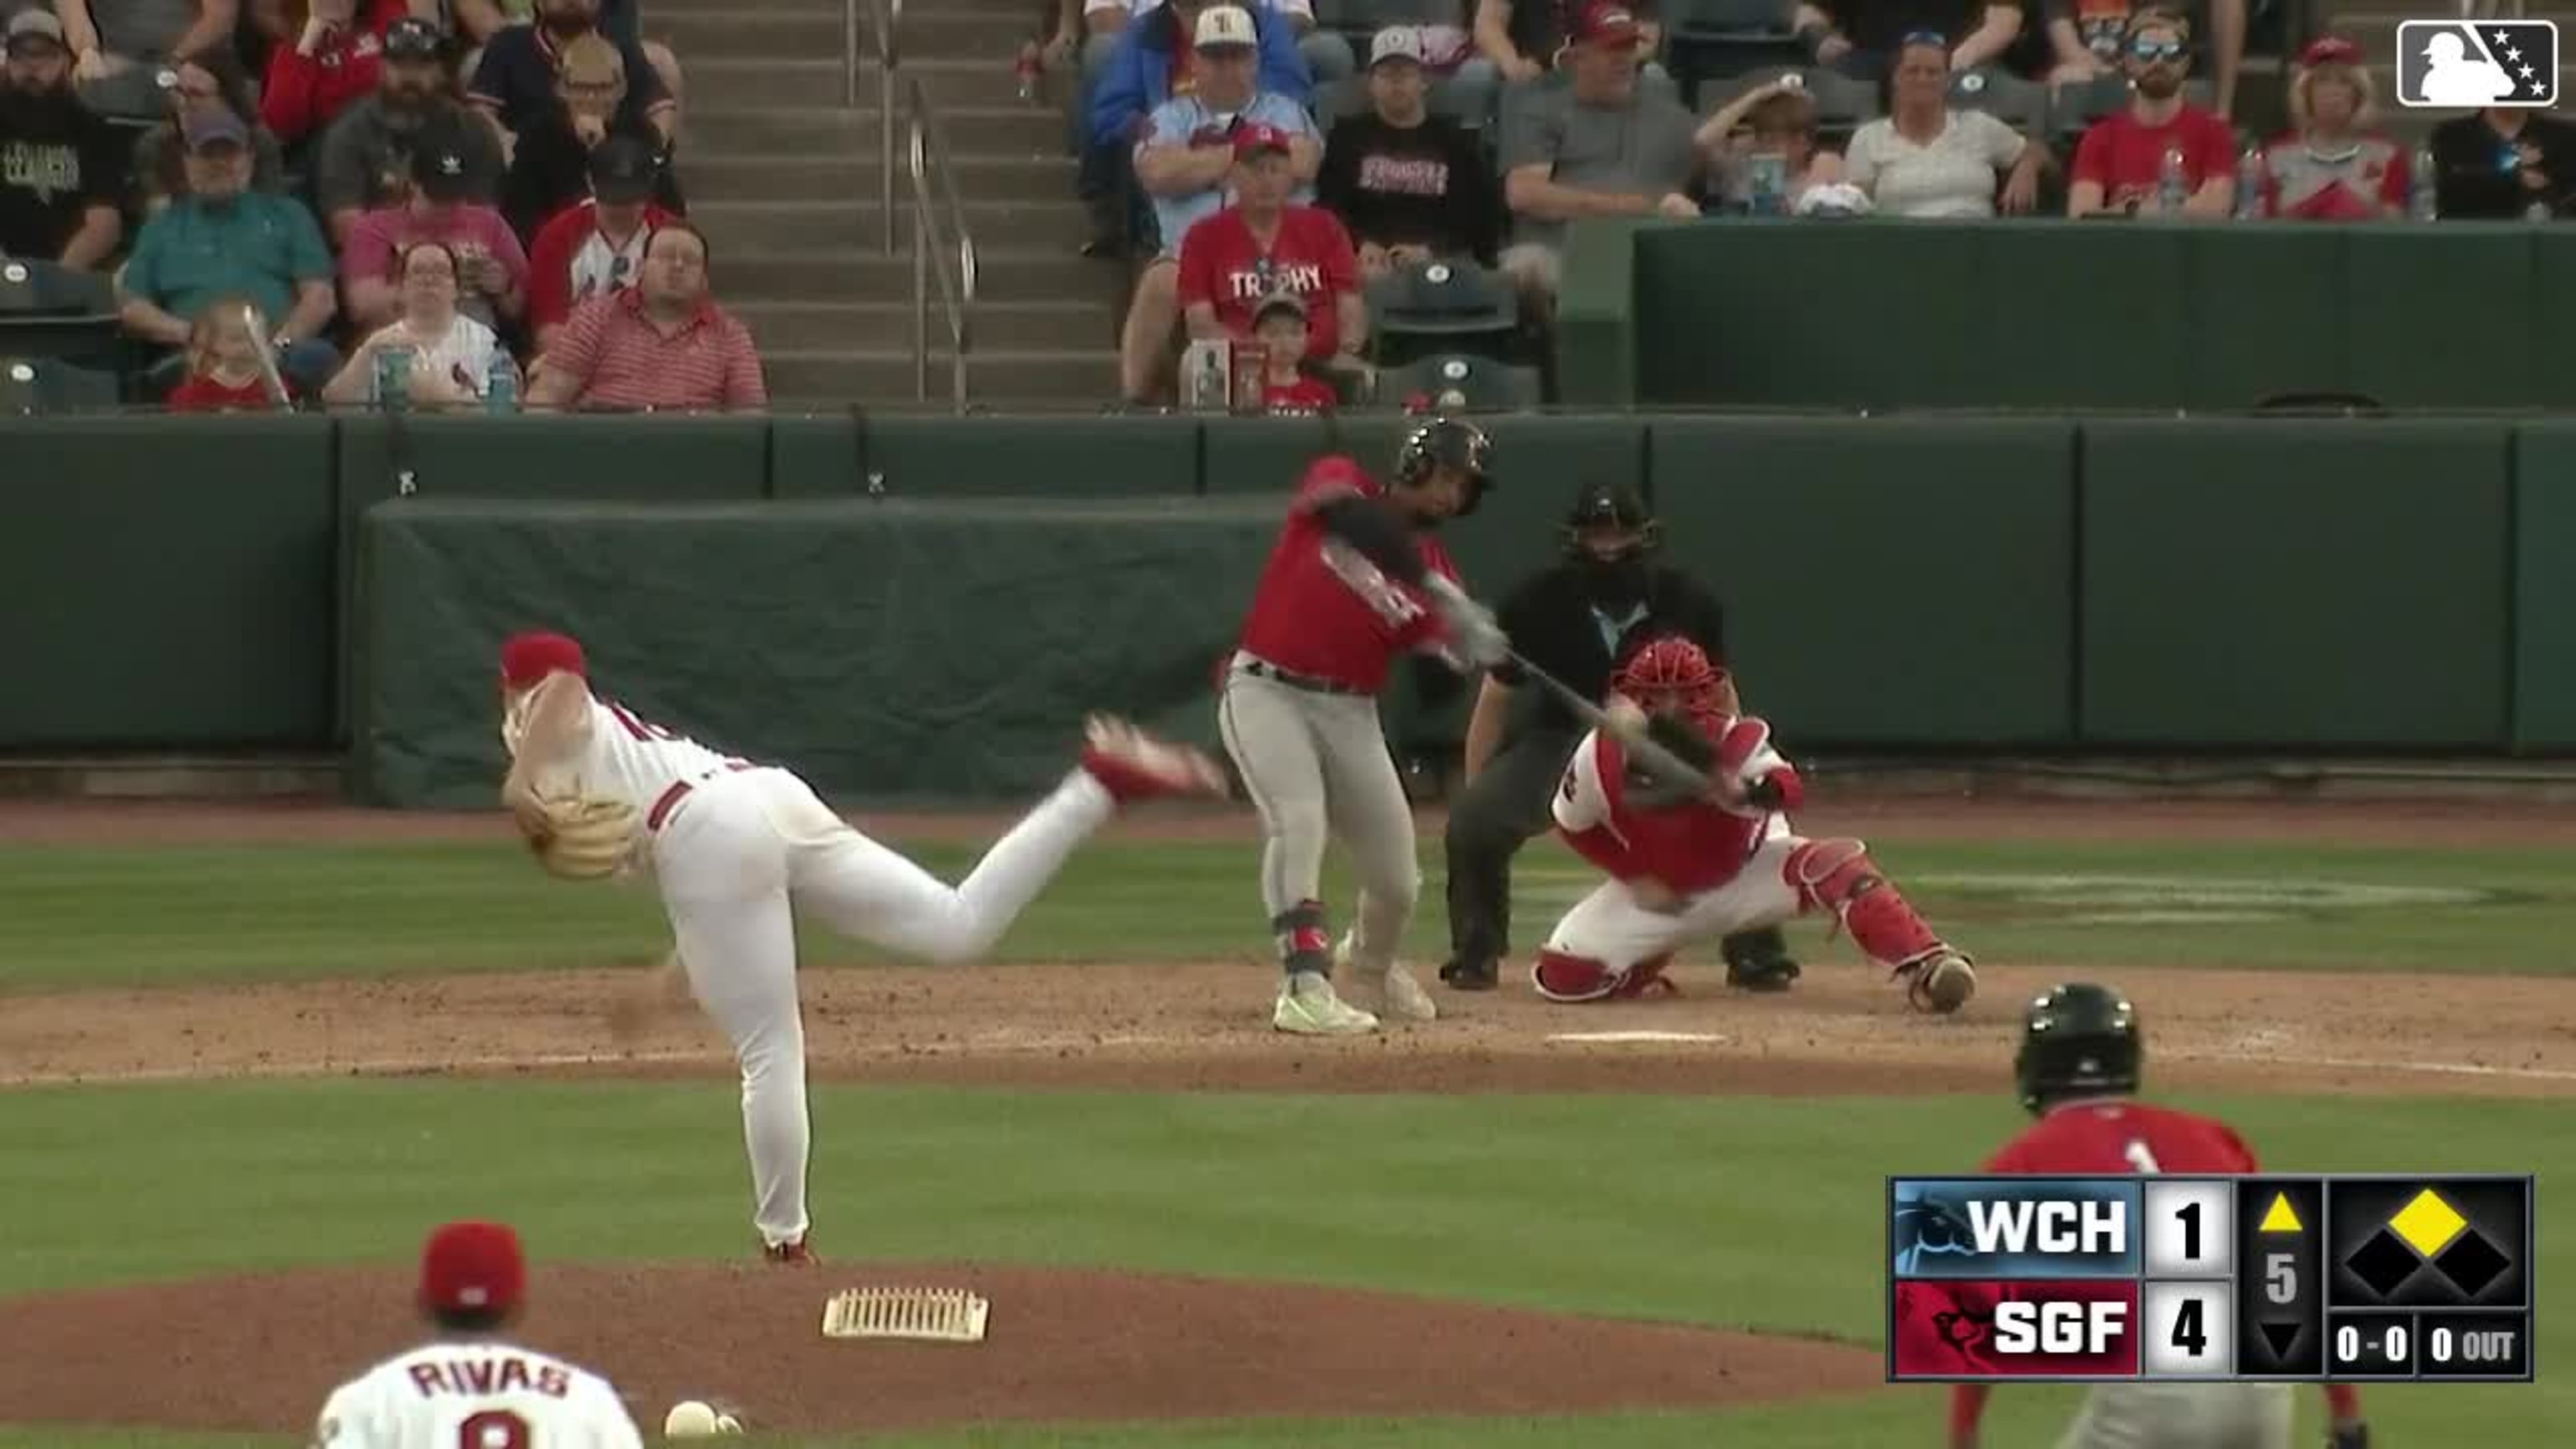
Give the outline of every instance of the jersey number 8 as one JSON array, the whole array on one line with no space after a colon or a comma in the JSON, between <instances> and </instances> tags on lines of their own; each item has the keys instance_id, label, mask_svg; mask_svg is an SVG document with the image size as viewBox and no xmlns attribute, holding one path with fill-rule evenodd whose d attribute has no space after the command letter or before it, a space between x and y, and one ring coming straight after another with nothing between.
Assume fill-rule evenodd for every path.
<instances>
[{"instance_id":1,"label":"jersey number 8","mask_svg":"<svg viewBox=\"0 0 2576 1449\"><path fill-rule=\"evenodd\" d=\"M459 1449L532 1449L533 1441L527 1420L508 1410L487 1410L468 1417L459 1426Z\"/></svg>"}]
</instances>

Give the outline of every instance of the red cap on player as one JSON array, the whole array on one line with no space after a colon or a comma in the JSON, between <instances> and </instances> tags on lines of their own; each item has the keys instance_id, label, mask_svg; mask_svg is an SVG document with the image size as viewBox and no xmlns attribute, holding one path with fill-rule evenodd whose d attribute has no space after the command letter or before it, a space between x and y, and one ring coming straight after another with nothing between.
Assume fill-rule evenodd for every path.
<instances>
[{"instance_id":1,"label":"red cap on player","mask_svg":"<svg viewBox=\"0 0 2576 1449\"><path fill-rule=\"evenodd\" d=\"M497 1223L468 1221L447 1224L433 1231L425 1246L421 1260L420 1299L424 1310L507 1312L516 1309L524 1298L525 1266L517 1234L510 1227Z\"/></svg>"},{"instance_id":2,"label":"red cap on player","mask_svg":"<svg viewBox=\"0 0 2576 1449\"><path fill-rule=\"evenodd\" d=\"M508 639L501 649L501 672L504 683L514 689L534 686L553 672L560 671L586 678L586 661L581 644L569 636L550 632L523 632Z\"/></svg>"}]
</instances>

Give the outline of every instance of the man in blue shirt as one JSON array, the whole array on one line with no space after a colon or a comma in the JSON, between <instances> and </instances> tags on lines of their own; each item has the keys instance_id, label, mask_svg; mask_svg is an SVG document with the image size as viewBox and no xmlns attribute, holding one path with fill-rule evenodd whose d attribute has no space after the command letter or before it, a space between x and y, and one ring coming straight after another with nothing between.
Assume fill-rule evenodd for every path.
<instances>
[{"instance_id":1,"label":"man in blue shirt","mask_svg":"<svg viewBox=\"0 0 2576 1449\"><path fill-rule=\"evenodd\" d=\"M1134 17L1118 35L1088 100L1088 133L1080 184L1081 195L1093 205L1097 234L1089 252L1114 254L1122 231L1145 240L1148 256L1156 249L1133 169L1133 148L1144 139L1149 118L1164 102L1192 93L1200 83L1202 18L1211 7L1198 0L1169 0ZM1216 6L1245 16L1234 45L1257 56L1255 88L1305 107L1311 100L1313 80L1290 24L1266 5ZM1177 252L1177 238L1164 237L1159 249ZM1121 197L1137 198L1132 211L1121 212Z\"/></svg>"},{"instance_id":2,"label":"man in blue shirt","mask_svg":"<svg viewBox=\"0 0 2576 1449\"><path fill-rule=\"evenodd\" d=\"M258 308L270 327L281 370L301 395L314 395L338 368L337 352L319 336L334 316L333 262L318 225L305 207L293 198L252 190L249 133L237 117L217 111L193 121L187 135L187 193L145 224L117 281L122 322L128 334L172 349L185 349L195 319L209 304L226 297L246 298Z\"/></svg>"}]
</instances>

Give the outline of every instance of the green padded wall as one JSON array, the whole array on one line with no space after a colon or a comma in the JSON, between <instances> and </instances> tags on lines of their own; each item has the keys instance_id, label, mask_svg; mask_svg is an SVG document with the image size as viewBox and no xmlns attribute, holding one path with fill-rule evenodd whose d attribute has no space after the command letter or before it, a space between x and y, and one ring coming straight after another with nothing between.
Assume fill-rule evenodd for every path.
<instances>
[{"instance_id":1,"label":"green padded wall","mask_svg":"<svg viewBox=\"0 0 2576 1449\"><path fill-rule=\"evenodd\" d=\"M2355 229L2341 238L2347 256L2351 386L2397 407L2495 409L2564 404L2576 398L2558 358L2564 342L2536 330L2534 226L2443 223L2439 228L2374 227Z\"/></svg>"},{"instance_id":2,"label":"green padded wall","mask_svg":"<svg viewBox=\"0 0 2576 1449\"><path fill-rule=\"evenodd\" d=\"M1330 420L1307 418L1210 418L1200 431L1200 489L1210 496L1244 494L1266 495L1284 506L1312 461L1335 450L1346 452L1382 481L1392 466L1398 446L1417 420L1390 414L1354 414Z\"/></svg>"},{"instance_id":3,"label":"green padded wall","mask_svg":"<svg viewBox=\"0 0 2576 1449\"><path fill-rule=\"evenodd\" d=\"M784 416L771 418L767 496L782 499L841 497L867 493L866 470L861 439L862 421L846 412L838 415Z\"/></svg>"},{"instance_id":4,"label":"green padded wall","mask_svg":"<svg viewBox=\"0 0 2576 1449\"><path fill-rule=\"evenodd\" d=\"M1951 390L1937 397L1911 396L1904 405L2058 409L2154 407L2178 400L2189 365L2190 294L2184 284L2187 228L2110 223L2021 223L1951 230L1948 244L1969 252L1975 285L1960 301L1973 310L1972 320L1924 322L1920 313L1901 310L1880 319L1871 343L1918 374L1946 379ZM1914 235L1881 235L1854 263L1906 274L1909 269L1890 248L1918 240ZM1809 274L1798 279L1806 287L1828 286L1830 279ZM1920 228L1954 228L1954 223L1922 222Z\"/></svg>"},{"instance_id":5,"label":"green padded wall","mask_svg":"<svg viewBox=\"0 0 2576 1449\"><path fill-rule=\"evenodd\" d=\"M585 639L597 685L658 722L752 757L790 765L825 791L892 799L1027 797L1052 785L1071 765L1087 710L1121 711L1200 744L1215 743L1214 676L1276 523L1256 502L990 500L935 504L893 499L706 506L567 505L413 499L380 505L364 520L361 772L369 799L408 807L486 803L501 765L491 684L494 650L508 631L539 619Z\"/></svg>"},{"instance_id":6,"label":"green padded wall","mask_svg":"<svg viewBox=\"0 0 2576 1449\"><path fill-rule=\"evenodd\" d=\"M1195 490L1198 473L1198 420L1188 416L1101 416L953 418L909 415L866 419L859 442L867 475L890 498L1187 496ZM856 479L845 479L835 495L862 491Z\"/></svg>"},{"instance_id":7,"label":"green padded wall","mask_svg":"<svg viewBox=\"0 0 2576 1449\"><path fill-rule=\"evenodd\" d=\"M1657 420L1650 443L1668 559L1711 583L1728 609L1730 647L1748 706L1777 720L1792 748L1909 743L2059 745L2071 742L2072 426L2038 421L1883 419L1870 422L1703 418Z\"/></svg>"},{"instance_id":8,"label":"green padded wall","mask_svg":"<svg viewBox=\"0 0 2576 1449\"><path fill-rule=\"evenodd\" d=\"M1626 219L1585 219L1568 228L1553 329L1558 395L1567 407L1627 406L1639 398L1636 333L1636 233L1657 223Z\"/></svg>"},{"instance_id":9,"label":"green padded wall","mask_svg":"<svg viewBox=\"0 0 2576 1449\"><path fill-rule=\"evenodd\" d=\"M9 580L9 628L0 632L0 667L12 683L0 696L0 747L316 747L330 733L334 606L331 424L323 418L177 417L151 419L0 417L10 519L0 531L0 576Z\"/></svg>"},{"instance_id":10,"label":"green padded wall","mask_svg":"<svg viewBox=\"0 0 2576 1449\"><path fill-rule=\"evenodd\" d=\"M2347 253L2330 227L2257 227L2198 230L2184 250L2186 270L2174 295L2192 297L2193 330L2186 353L2179 357L2181 404L2197 409L2240 410L2280 393L2350 390L2349 329L2353 319ZM2166 299L2139 293L2133 299L2140 305L2183 313Z\"/></svg>"},{"instance_id":11,"label":"green padded wall","mask_svg":"<svg viewBox=\"0 0 2576 1449\"><path fill-rule=\"evenodd\" d=\"M2500 748L2507 735L2509 429L2486 422L2233 420L2087 423L2082 452L2082 737L2091 744L2279 748L2423 747Z\"/></svg>"},{"instance_id":12,"label":"green padded wall","mask_svg":"<svg viewBox=\"0 0 2576 1449\"><path fill-rule=\"evenodd\" d=\"M2576 749L2576 422L2528 423L2518 429L2515 444L2515 503L2512 528L2514 554L2512 628L2515 685L2512 736L2515 747L2527 751Z\"/></svg>"}]
</instances>

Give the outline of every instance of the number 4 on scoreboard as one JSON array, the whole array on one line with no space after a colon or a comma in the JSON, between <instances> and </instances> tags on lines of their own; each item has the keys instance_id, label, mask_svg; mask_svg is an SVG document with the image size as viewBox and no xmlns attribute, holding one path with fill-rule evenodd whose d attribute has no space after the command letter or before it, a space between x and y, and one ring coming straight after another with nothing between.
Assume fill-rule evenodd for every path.
<instances>
[{"instance_id":1,"label":"number 4 on scoreboard","mask_svg":"<svg viewBox=\"0 0 2576 1449\"><path fill-rule=\"evenodd\" d=\"M2177 1312L2171 1338L2171 1346L2197 1358L2207 1351L2208 1341L2203 1321L2203 1304L2198 1298L2188 1298L2181 1303Z\"/></svg>"}]
</instances>

